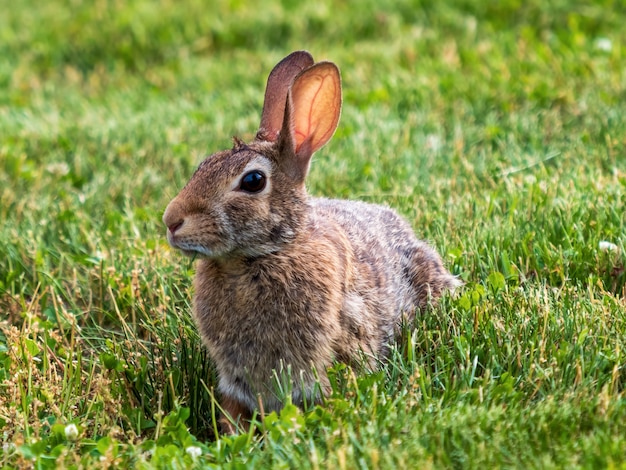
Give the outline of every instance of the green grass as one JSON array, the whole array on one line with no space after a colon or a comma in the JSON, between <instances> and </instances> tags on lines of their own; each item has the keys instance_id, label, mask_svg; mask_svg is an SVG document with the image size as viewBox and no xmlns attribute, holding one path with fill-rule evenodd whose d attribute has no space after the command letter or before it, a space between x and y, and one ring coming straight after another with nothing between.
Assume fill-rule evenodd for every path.
<instances>
[{"instance_id":1,"label":"green grass","mask_svg":"<svg viewBox=\"0 0 626 470\"><path fill-rule=\"evenodd\" d=\"M125 1L0 2L0 267L0 464L3 468L220 466L239 468L493 468L624 468L626 464L626 28L626 7L619 1L371 1L272 2L139 0ZM167 246L160 216L205 154L227 147L233 134L251 140L258 124L266 76L280 57L303 47L340 65L344 88L344 109L335 139L315 156L308 183L311 194L388 203L399 211L444 255L447 265L467 283L459 295L420 315L379 373L357 373L338 363L331 372L334 390L323 405L302 411L291 406L265 420L258 433L215 438L213 392L216 377L189 313L194 264Z\"/></svg>"}]
</instances>

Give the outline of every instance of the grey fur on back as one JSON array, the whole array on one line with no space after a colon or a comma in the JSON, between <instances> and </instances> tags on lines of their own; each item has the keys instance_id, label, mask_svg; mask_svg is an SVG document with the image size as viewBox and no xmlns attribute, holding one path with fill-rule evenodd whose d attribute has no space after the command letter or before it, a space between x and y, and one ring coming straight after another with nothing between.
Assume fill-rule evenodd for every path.
<instances>
[{"instance_id":1,"label":"grey fur on back","mask_svg":"<svg viewBox=\"0 0 626 470\"><path fill-rule=\"evenodd\" d=\"M384 318L385 330L388 335L386 340L391 341L394 333L390 326L398 327L402 320L412 321L416 310L427 306L431 299L437 299L443 291L459 286L460 282L445 269L437 252L425 242L416 238L414 232L406 220L389 207L357 201L320 198L310 198L313 219L332 219L339 225L353 243L355 261L361 270L369 270L371 275L363 275L369 281L365 289L376 289L375 293L360 292L359 294L376 300L385 299L375 307ZM386 352L386 344L381 346L375 353Z\"/></svg>"}]
</instances>

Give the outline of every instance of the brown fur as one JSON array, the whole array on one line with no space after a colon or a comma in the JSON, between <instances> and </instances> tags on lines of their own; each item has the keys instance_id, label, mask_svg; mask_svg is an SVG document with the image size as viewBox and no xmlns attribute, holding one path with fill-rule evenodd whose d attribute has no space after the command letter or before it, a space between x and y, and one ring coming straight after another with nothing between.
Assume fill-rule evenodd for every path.
<instances>
[{"instance_id":1,"label":"brown fur","mask_svg":"<svg viewBox=\"0 0 626 470\"><path fill-rule=\"evenodd\" d=\"M292 373L292 400L296 403L317 399L330 388L325 371L334 360L351 362L365 354L373 368L386 351L404 317L411 321L416 310L460 283L444 267L438 254L425 243L417 240L409 225L390 208L359 202L309 198L303 184L312 154L327 142L336 127L341 102L339 74L334 64L324 62L313 65L309 53L297 52L279 62L268 81L261 128L249 146L237 140L233 150L218 152L205 160L179 195L170 203L163 217L171 245L189 254L201 254L195 279L194 314L204 341L218 369L222 406L235 419L248 419L259 403L266 412L280 409L282 402L275 394L275 377L289 367ZM253 169L266 175L267 186L257 193L244 192L240 184L244 175ZM222 420L225 430L233 432L233 426Z\"/></svg>"}]
</instances>

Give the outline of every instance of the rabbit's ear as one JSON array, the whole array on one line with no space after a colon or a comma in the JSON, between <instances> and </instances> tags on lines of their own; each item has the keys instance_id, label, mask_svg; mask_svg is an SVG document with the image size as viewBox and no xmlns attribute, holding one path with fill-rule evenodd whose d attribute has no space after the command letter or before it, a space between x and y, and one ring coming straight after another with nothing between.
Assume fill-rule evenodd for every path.
<instances>
[{"instance_id":1,"label":"rabbit's ear","mask_svg":"<svg viewBox=\"0 0 626 470\"><path fill-rule=\"evenodd\" d=\"M310 53L306 51L297 51L292 53L280 61L274 68L268 77L260 126L257 136L258 140L272 141L276 141L283 122L285 107L285 103L289 88L292 84L296 76L304 70L312 66L314 61Z\"/></svg>"},{"instance_id":2,"label":"rabbit's ear","mask_svg":"<svg viewBox=\"0 0 626 470\"><path fill-rule=\"evenodd\" d=\"M283 126L281 132L281 155L285 158L292 158L293 162L286 162L291 168L293 175L303 179L308 171L311 155L328 142L336 130L340 114L342 101L340 72L336 65L330 62L320 62L300 73L295 79L288 93Z\"/></svg>"}]
</instances>

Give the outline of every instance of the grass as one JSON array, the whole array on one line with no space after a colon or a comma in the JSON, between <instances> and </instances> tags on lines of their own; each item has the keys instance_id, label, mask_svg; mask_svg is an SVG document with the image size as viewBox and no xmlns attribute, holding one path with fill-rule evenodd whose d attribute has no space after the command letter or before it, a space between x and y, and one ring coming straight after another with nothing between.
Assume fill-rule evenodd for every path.
<instances>
[{"instance_id":1,"label":"grass","mask_svg":"<svg viewBox=\"0 0 626 470\"><path fill-rule=\"evenodd\" d=\"M411 468L442 467L623 468L626 461L626 260L626 78L626 8L618 1L450 1L268 2L137 0L126 2L53 1L42 4L28 0L0 7L0 259L0 466L8 468L106 467ZM279 416L268 416L257 434L215 437L214 373L189 314L194 264L167 247L160 218L163 210L205 154L229 146L232 134L251 139L258 123L267 73L288 52L302 47L341 66L344 86L344 111L334 140L316 155L308 182L311 194L385 202L398 210L444 255L447 265L467 283L458 296L419 316L380 371L362 375L338 363L332 370L333 392L323 405L303 411L288 405Z\"/></svg>"}]
</instances>

